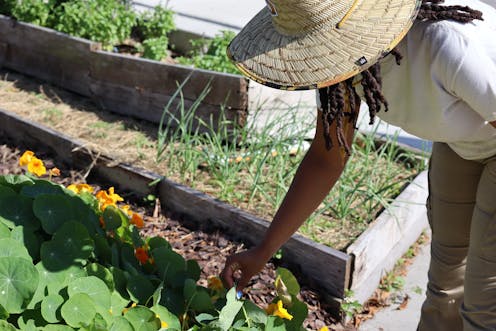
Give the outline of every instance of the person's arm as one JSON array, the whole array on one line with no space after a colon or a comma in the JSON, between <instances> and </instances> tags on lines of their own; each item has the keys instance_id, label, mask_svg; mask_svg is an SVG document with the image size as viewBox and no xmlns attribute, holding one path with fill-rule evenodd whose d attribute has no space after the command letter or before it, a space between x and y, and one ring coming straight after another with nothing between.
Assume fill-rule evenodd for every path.
<instances>
[{"instance_id":1,"label":"person's arm","mask_svg":"<svg viewBox=\"0 0 496 331\"><path fill-rule=\"evenodd\" d=\"M259 272L276 251L292 236L323 200L340 176L344 168L346 162L343 158L334 133L333 140L335 146L328 151L325 146L321 116L317 116L317 127L314 139L307 153L301 163L290 187L270 226L261 242L253 248L244 252L228 257L221 276L230 289L236 282L238 290L244 288L248 283L253 275ZM346 138L350 147L353 138L354 128L350 123ZM241 270L241 277L235 280L234 275L235 270ZM336 132L335 123L330 128L331 132Z\"/></svg>"},{"instance_id":2,"label":"person's arm","mask_svg":"<svg viewBox=\"0 0 496 331\"><path fill-rule=\"evenodd\" d=\"M489 123L492 125L495 129L496 127L496 121L493 121Z\"/></svg>"}]
</instances>

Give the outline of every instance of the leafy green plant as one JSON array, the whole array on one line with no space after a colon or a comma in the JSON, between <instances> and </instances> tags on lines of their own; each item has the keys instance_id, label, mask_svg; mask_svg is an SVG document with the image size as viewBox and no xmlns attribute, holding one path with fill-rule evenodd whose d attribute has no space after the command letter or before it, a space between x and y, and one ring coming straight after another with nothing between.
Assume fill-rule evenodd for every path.
<instances>
[{"instance_id":1,"label":"leafy green plant","mask_svg":"<svg viewBox=\"0 0 496 331\"><path fill-rule=\"evenodd\" d=\"M127 206L122 206L123 199L111 188L93 193L94 189L86 184L72 184L66 187L51 182L50 178L60 172L55 168L47 171L43 162L28 150L20 159L20 164L28 169L27 175L0 175L0 330L151 330L237 330L249 328L253 330L299 330L306 316L306 306L295 297L300 289L294 277L287 269L279 269L276 282L279 296L275 300L276 307L266 312L248 300L238 299L234 288L227 291L217 277L210 278L208 288L197 285L201 271L197 262L185 259L173 250L170 243L160 237L142 237L138 231L144 220ZM37 178L49 173L49 180ZM282 302L281 296L291 301Z\"/></svg>"},{"instance_id":2,"label":"leafy green plant","mask_svg":"<svg viewBox=\"0 0 496 331\"><path fill-rule=\"evenodd\" d=\"M136 29L142 41L142 46L143 57L159 61L167 56L168 54L169 43L168 34L175 29L175 25L173 17L174 12L161 5L154 7L153 11L144 11L138 18Z\"/></svg>"},{"instance_id":3,"label":"leafy green plant","mask_svg":"<svg viewBox=\"0 0 496 331\"><path fill-rule=\"evenodd\" d=\"M136 15L132 9L127 5L117 0L89 0L85 1L71 1L62 3L58 8L56 21L54 28L62 32L75 36L101 42L105 49L110 50L115 45L123 41L130 36L131 30L136 22Z\"/></svg>"},{"instance_id":4,"label":"leafy green plant","mask_svg":"<svg viewBox=\"0 0 496 331\"><path fill-rule=\"evenodd\" d=\"M42 26L46 26L55 4L53 0L24 0L22 1L11 1L9 5L9 1L5 1L7 7L6 12L10 10L10 14L18 20L39 25Z\"/></svg>"},{"instance_id":5,"label":"leafy green plant","mask_svg":"<svg viewBox=\"0 0 496 331\"><path fill-rule=\"evenodd\" d=\"M350 290L345 290L345 296L341 304L340 309L342 314L344 318L350 319L357 313L361 311L363 307L358 301L353 298L354 293Z\"/></svg>"},{"instance_id":6,"label":"leafy green plant","mask_svg":"<svg viewBox=\"0 0 496 331\"><path fill-rule=\"evenodd\" d=\"M195 67L210 70L227 73L240 74L239 70L235 66L229 59L226 52L227 47L236 34L232 31L223 30L211 39L205 39L191 40L191 42L193 49L191 53L188 57L181 57L175 58L179 63L185 65L191 65Z\"/></svg>"}]
</instances>

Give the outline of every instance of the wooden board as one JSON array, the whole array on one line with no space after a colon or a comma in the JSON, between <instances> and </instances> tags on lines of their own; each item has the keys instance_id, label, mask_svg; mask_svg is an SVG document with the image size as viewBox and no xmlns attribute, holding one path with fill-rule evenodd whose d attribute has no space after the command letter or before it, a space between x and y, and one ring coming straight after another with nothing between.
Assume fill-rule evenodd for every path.
<instances>
[{"instance_id":1,"label":"wooden board","mask_svg":"<svg viewBox=\"0 0 496 331\"><path fill-rule=\"evenodd\" d=\"M85 96L89 96L89 71L88 64L91 59L92 50L99 49L99 44L83 39L71 37L65 34L31 24L22 23L0 15L0 42L8 46L2 66L39 78Z\"/></svg>"},{"instance_id":2,"label":"wooden board","mask_svg":"<svg viewBox=\"0 0 496 331\"><path fill-rule=\"evenodd\" d=\"M251 244L258 242L269 225L267 221L254 216L205 194L163 178L157 186L148 185L160 176L156 174L134 168L128 165L113 164L112 159L106 156L95 156L82 148L82 144L62 134L41 125L31 123L12 113L0 109L0 131L20 143L35 145L40 144L49 149L65 161L76 167L84 168L91 167L93 173L115 183L122 189L126 189L145 194L153 193L158 196L164 209L187 216L189 220L195 221L200 226L204 223L212 223L222 228L233 237ZM308 282L326 294L326 300L334 300L343 298L344 290L348 287L351 267L351 257L344 253L314 242L298 235L294 235L283 248L283 260L294 270L305 277Z\"/></svg>"},{"instance_id":3,"label":"wooden board","mask_svg":"<svg viewBox=\"0 0 496 331\"><path fill-rule=\"evenodd\" d=\"M191 77L183 89L184 99L195 101L210 81L211 91L202 102L215 106L224 105L228 109L247 109L247 80L240 76L192 68L184 66L168 64L136 57L100 51L94 53L90 69L92 80L104 83L109 83L139 90L143 90L169 96L173 95L179 85L191 74Z\"/></svg>"},{"instance_id":4,"label":"wooden board","mask_svg":"<svg viewBox=\"0 0 496 331\"><path fill-rule=\"evenodd\" d=\"M427 170L418 175L415 179L395 200L388 209L383 212L357 239L346 251L354 257L351 288L357 301L363 302L370 297L379 284L381 278L388 271L392 269L398 260L418 238L422 232L428 225L425 204L428 192L427 187Z\"/></svg>"}]
</instances>

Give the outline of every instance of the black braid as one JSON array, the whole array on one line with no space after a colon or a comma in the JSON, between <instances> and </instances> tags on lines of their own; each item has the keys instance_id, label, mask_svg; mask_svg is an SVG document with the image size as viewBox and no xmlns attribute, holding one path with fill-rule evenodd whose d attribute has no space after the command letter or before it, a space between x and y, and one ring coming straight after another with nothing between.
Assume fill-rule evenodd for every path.
<instances>
[{"instance_id":1,"label":"black braid","mask_svg":"<svg viewBox=\"0 0 496 331\"><path fill-rule=\"evenodd\" d=\"M321 104L322 117L324 128L324 136L327 149L333 148L333 144L331 136L330 127L336 119L336 134L338 145L344 149L347 155L350 155L351 150L345 138L345 133L343 129L344 117L348 117L348 121L354 124L358 115L358 110L360 103L360 99L353 85L354 77L335 85L319 89L319 93ZM420 21L428 21L453 20L458 22L465 23L475 20L483 20L481 12L468 7L458 5L448 6L438 5L445 0L424 0L416 19ZM388 111L388 104L382 92L382 82L380 68L380 64L377 63L366 70L361 72L361 82L366 102L369 108L370 120L370 124L374 124L375 114L381 110ZM395 57L396 62L399 66L402 58L401 53L395 48L389 54ZM348 101L350 106L350 112L345 112L345 92L348 97Z\"/></svg>"}]
</instances>

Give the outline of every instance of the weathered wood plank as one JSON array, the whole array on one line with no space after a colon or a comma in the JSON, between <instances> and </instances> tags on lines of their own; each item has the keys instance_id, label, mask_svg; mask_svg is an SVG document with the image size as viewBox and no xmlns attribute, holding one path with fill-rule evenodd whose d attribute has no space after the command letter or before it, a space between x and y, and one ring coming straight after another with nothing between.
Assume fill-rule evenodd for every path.
<instances>
[{"instance_id":1,"label":"weathered wood plank","mask_svg":"<svg viewBox=\"0 0 496 331\"><path fill-rule=\"evenodd\" d=\"M168 64L130 56L99 51L94 53L94 58L91 62L91 76L93 80L117 84L131 88L167 95L173 95L177 88L190 74L193 74L183 89L184 98L195 101L210 81L212 90L205 98L203 102L212 105L225 105L226 108L247 109L247 80L240 76L191 68L184 66Z\"/></svg>"},{"instance_id":2,"label":"weathered wood plank","mask_svg":"<svg viewBox=\"0 0 496 331\"><path fill-rule=\"evenodd\" d=\"M79 38L75 38L59 32L30 24L15 21L4 16L0 16L0 42L7 44L8 46L3 65L8 68L18 71L25 74L31 75L85 96L89 96L89 73L88 64L91 59L92 50L99 49L99 44Z\"/></svg>"},{"instance_id":3,"label":"weathered wood plank","mask_svg":"<svg viewBox=\"0 0 496 331\"><path fill-rule=\"evenodd\" d=\"M347 253L354 257L354 263L351 288L354 293L354 298L361 302L367 300L376 288L385 272L391 270L397 261L417 239L421 233L428 225L426 215L425 203L427 196L427 172L424 171L416 177L414 181L398 196L388 209L384 211L352 245L347 249Z\"/></svg>"},{"instance_id":4,"label":"weathered wood plank","mask_svg":"<svg viewBox=\"0 0 496 331\"><path fill-rule=\"evenodd\" d=\"M222 228L231 235L251 244L258 243L267 229L270 223L190 188L163 180L159 187L159 192L164 208L178 212L187 216L198 223L211 222ZM349 255L309 240L299 235L293 235L289 241L283 246L283 258L293 266L300 266L302 274L306 276L308 280L327 292L331 297L344 298L344 290L348 288L351 259Z\"/></svg>"},{"instance_id":5,"label":"weathered wood plank","mask_svg":"<svg viewBox=\"0 0 496 331\"><path fill-rule=\"evenodd\" d=\"M0 43L0 68L2 68L5 61L7 51L7 47L8 47L7 43L1 42Z\"/></svg>"},{"instance_id":6,"label":"weathered wood plank","mask_svg":"<svg viewBox=\"0 0 496 331\"><path fill-rule=\"evenodd\" d=\"M93 100L100 106L113 112L149 121L153 123L159 123L164 110L172 97L167 94L153 93L148 90L92 79L90 86ZM222 119L225 123L229 122L228 127L239 126L243 126L246 119L246 112L235 109L223 109L219 106L202 103L195 112L195 118L198 120L193 121L193 128L199 127L198 119L202 119L206 123L210 123L210 118L215 126L216 130ZM170 109L171 113L177 118L181 118L181 115L176 106L181 102L180 97L177 97L172 103ZM185 112L189 109L195 100L184 99ZM169 123L168 120L171 116L165 116L165 123ZM175 123L171 121L171 126L174 127ZM205 131L200 126L201 131Z\"/></svg>"}]
</instances>

